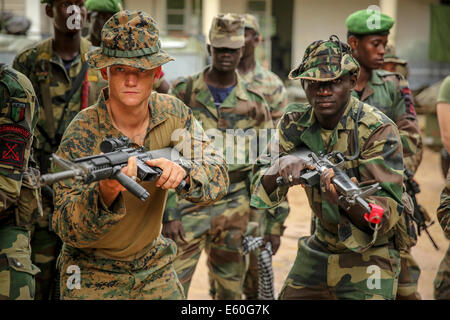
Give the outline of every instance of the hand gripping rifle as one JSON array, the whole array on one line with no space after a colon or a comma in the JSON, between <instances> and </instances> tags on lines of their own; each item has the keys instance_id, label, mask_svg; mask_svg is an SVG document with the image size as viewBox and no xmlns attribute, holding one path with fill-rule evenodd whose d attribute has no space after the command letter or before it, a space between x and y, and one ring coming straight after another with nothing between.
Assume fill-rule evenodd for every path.
<instances>
[{"instance_id":1,"label":"hand gripping rifle","mask_svg":"<svg viewBox=\"0 0 450 320\"><path fill-rule=\"evenodd\" d=\"M375 204L367 202L365 199L380 189L379 183L372 184L361 188L356 185L344 171L345 156L340 151L335 151L328 154L321 153L317 155L306 147L301 147L294 152L289 154L299 157L306 163L316 166L314 170L307 169L303 170L300 176L301 183L309 187L320 186L320 177L324 170L331 168L334 172L334 176L331 180L335 187L338 194L338 205L347 212L353 206L358 205L364 209L364 219L370 223L378 225L381 221L383 214L383 208ZM277 177L277 185L283 185L285 182L282 177Z\"/></svg>"},{"instance_id":2,"label":"hand gripping rifle","mask_svg":"<svg viewBox=\"0 0 450 320\"><path fill-rule=\"evenodd\" d=\"M40 185L52 184L59 181L67 179L73 179L81 180L87 184L106 179L115 179L131 193L144 202L150 195L147 190L140 185L134 180L121 172L122 167L127 166L129 157L135 156L137 164L137 177L142 181L153 181L159 178L163 171L157 167L151 167L145 163L148 160L161 158L165 158L175 162L182 163L185 161L176 149L170 148L166 148L150 151L145 151L143 147L139 148L133 148L129 146L130 142L127 137L121 137L117 138L107 138L101 143L100 148L103 154L74 159L73 161L66 160L54 154L52 156L52 161L59 167L65 171L55 173L42 175L40 179ZM186 182L183 180L175 190L180 191L186 187Z\"/></svg>"}]
</instances>

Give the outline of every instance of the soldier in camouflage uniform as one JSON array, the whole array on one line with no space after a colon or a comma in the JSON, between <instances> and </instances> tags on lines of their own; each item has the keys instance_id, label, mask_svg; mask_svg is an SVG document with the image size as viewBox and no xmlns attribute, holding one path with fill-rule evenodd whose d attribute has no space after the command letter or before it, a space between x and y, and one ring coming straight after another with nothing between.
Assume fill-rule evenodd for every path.
<instances>
[{"instance_id":1,"label":"soldier in camouflage uniform","mask_svg":"<svg viewBox=\"0 0 450 320\"><path fill-rule=\"evenodd\" d=\"M344 169L347 174L362 185L380 182L381 189L366 199L384 209L383 219L376 234L362 217L364 213L358 206L346 211L338 206L336 190L330 180L333 174L332 169L322 173L320 187L305 187L310 206L317 218L314 234L300 238L297 257L280 294L280 299L395 299L397 280L400 269L400 257L394 241L395 228L403 209L402 200L403 161L399 133L394 123L381 112L351 96L351 90L356 83L360 66L351 55L351 48L334 37L327 41L316 41L308 46L301 64L290 73L289 79L301 79L309 104L290 104L278 125L279 135L268 145L270 157L260 157L254 166L253 173L251 205L260 208L274 207L286 197L289 186L300 184L300 172L307 167L312 168L297 157L287 154L301 146L306 146L316 153L338 151L343 152L347 159L344 164ZM278 186L275 180L281 176L288 185ZM357 141L353 134L356 126L358 134ZM376 277L375 283L370 279Z\"/></svg>"},{"instance_id":2,"label":"soldier in camouflage uniform","mask_svg":"<svg viewBox=\"0 0 450 320\"><path fill-rule=\"evenodd\" d=\"M386 47L384 56L383 61L384 61L381 67L381 69L395 73L399 73L400 74L406 79L408 78L408 65L407 61L396 56L395 49L393 45L387 44Z\"/></svg>"},{"instance_id":3,"label":"soldier in camouflage uniform","mask_svg":"<svg viewBox=\"0 0 450 320\"><path fill-rule=\"evenodd\" d=\"M123 4L121 0L86 0L86 8L88 11L88 19L90 23L89 34L87 38L95 47L99 47L101 42L101 32L104 25L113 15L123 9ZM169 91L170 85L164 78L164 74L165 73L161 72L159 77L154 83L153 89L160 93L166 93ZM104 86L108 85L106 82Z\"/></svg>"},{"instance_id":4,"label":"soldier in camouflage uniform","mask_svg":"<svg viewBox=\"0 0 450 320\"><path fill-rule=\"evenodd\" d=\"M38 183L39 173L32 165L31 151L32 147L34 130L38 115L38 103L31 83L24 75L3 64L0 64L0 201L0 300L7 299L26 299L33 300L35 293L35 276L40 270L31 262L30 232L33 222L42 212Z\"/></svg>"},{"instance_id":5,"label":"soldier in camouflage uniform","mask_svg":"<svg viewBox=\"0 0 450 320\"><path fill-rule=\"evenodd\" d=\"M45 40L18 54L13 63L13 67L27 76L32 83L38 99L41 110L39 114L36 136L38 143L35 154L41 173L46 173L49 169L50 164L49 157L56 151L63 133L70 122L80 110L94 104L100 91L106 85L98 71L94 69L89 69L84 57L91 47L90 42L81 37L81 28L85 20L86 12L84 5L84 0L74 2L73 4L83 4L80 8L81 24L72 29L68 21L72 21L67 10L67 4L71 1L55 0L40 0L46 4L45 8L48 17L53 18L54 37ZM42 187L44 216L38 220L32 233L33 262L43 271L36 277L36 299L43 300L50 299L54 291L56 279L56 260L61 246L61 242L54 232L49 229L49 222L53 209L52 190L48 187Z\"/></svg>"},{"instance_id":6,"label":"soldier in camouflage uniform","mask_svg":"<svg viewBox=\"0 0 450 320\"><path fill-rule=\"evenodd\" d=\"M220 14L214 18L210 29L208 50L212 57L212 64L200 72L187 78L179 79L174 82L171 91L177 97L183 100L192 110L196 119L200 121L207 134L213 136L217 146L222 145L223 150L227 149L226 155L229 168L230 186L226 196L212 206L206 207L181 201L176 205L169 203L165 215L163 233L177 241L179 249L174 265L187 296L192 277L203 249L207 252L210 281L210 294L215 299L241 299L245 272L247 268L247 257L243 255L242 240L247 230L250 212L249 201L249 177L251 166L249 160L250 152L245 135L252 129L257 136L265 128L273 128L269 108L262 94L248 87L236 71L244 44L244 18L235 14ZM244 161L236 160L241 156ZM237 157L233 156L237 149Z\"/></svg>"},{"instance_id":7,"label":"soldier in camouflage uniform","mask_svg":"<svg viewBox=\"0 0 450 320\"><path fill-rule=\"evenodd\" d=\"M394 20L385 14L369 12L365 9L353 13L345 20L348 31L347 41L352 49L352 53L361 66L361 72L352 95L360 100L377 108L395 122L398 127L403 147L404 164L406 168L415 173L422 159L423 146L411 92L405 78L399 74L381 70L390 28L394 25ZM410 252L410 248L416 244L416 238L412 218L403 214L400 221L409 232L410 236L404 238L405 242L410 242L401 250L402 264L402 271L399 278L399 286L396 299L420 299L420 295L417 291L417 284L420 273L420 268ZM373 26L368 22L373 18L373 14L379 14L379 27Z\"/></svg>"},{"instance_id":8,"label":"soldier in camouflage uniform","mask_svg":"<svg viewBox=\"0 0 450 320\"><path fill-rule=\"evenodd\" d=\"M64 242L58 261L61 279L60 286L62 299L179 299L183 297L183 290L177 278L172 262L175 256L176 247L174 242L161 236L161 224L168 189L174 189L185 179L188 187L176 192L179 197L201 205L208 205L225 195L228 185L227 167L222 157L213 148L212 144L193 115L192 111L176 98L154 92L151 89L161 65L173 59L160 48L158 31L155 21L144 12L121 11L107 21L102 34L102 47L87 54L90 65L101 70L102 74L109 82L109 87L103 90L96 104L79 113L70 124L63 137L58 153L61 157L71 159L100 153L100 142L107 137L128 136L135 147L144 146L148 151L171 146L178 149L187 160L183 164L178 164L167 159L155 159L146 163L151 166L159 167L164 171L157 181L140 183L151 195L143 204L115 180L103 180L86 186L77 181L66 181L55 184L55 211L51 225ZM71 281L70 271L73 266L79 267L79 288L65 285ZM130 177L136 177L136 159L131 157L124 172Z\"/></svg>"},{"instance_id":9,"label":"soldier in camouflage uniform","mask_svg":"<svg viewBox=\"0 0 450 320\"><path fill-rule=\"evenodd\" d=\"M249 87L262 93L269 105L271 112L271 116L275 126L283 114L288 101L288 97L286 89L283 83L279 77L271 71L264 68L255 58L255 48L260 42L260 28L256 16L249 14L245 14L245 45L243 54L238 67L239 74ZM255 236L263 236L265 241L271 242L273 253L275 255L280 245L280 238L285 228L283 224L289 213L289 205L287 201L282 201L280 205L273 209L274 213L271 213L261 210L252 209L250 219L258 224L259 228L255 232ZM255 250L250 253L250 262L244 285L244 293L247 299L258 299L258 262L259 250Z\"/></svg>"},{"instance_id":10,"label":"soldier in camouflage uniform","mask_svg":"<svg viewBox=\"0 0 450 320\"><path fill-rule=\"evenodd\" d=\"M447 76L440 88L437 100L437 115L439 122L442 140L444 146L447 150L450 149L450 121L450 76ZM435 299L450 300L450 245L439 267L438 272L434 281L434 295ZM441 201L437 211L437 218L447 238L450 239L450 171L447 170L447 184L441 195Z\"/></svg>"}]
</instances>

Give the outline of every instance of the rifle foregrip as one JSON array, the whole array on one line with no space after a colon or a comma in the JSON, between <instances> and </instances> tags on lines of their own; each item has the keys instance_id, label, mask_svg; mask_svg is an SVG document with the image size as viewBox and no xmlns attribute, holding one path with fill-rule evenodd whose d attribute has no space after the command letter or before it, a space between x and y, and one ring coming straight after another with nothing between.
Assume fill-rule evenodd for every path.
<instances>
[{"instance_id":1,"label":"rifle foregrip","mask_svg":"<svg viewBox=\"0 0 450 320\"><path fill-rule=\"evenodd\" d=\"M72 178L78 175L78 172L73 170L67 170L69 171L64 171L56 173L46 174L42 175L40 178L40 183L41 185L45 185L52 184L59 181Z\"/></svg>"},{"instance_id":2,"label":"rifle foregrip","mask_svg":"<svg viewBox=\"0 0 450 320\"><path fill-rule=\"evenodd\" d=\"M120 171L118 171L114 176L115 179L124 187L131 193L141 200L142 201L146 201L150 195L145 188L144 188L132 179Z\"/></svg>"}]
</instances>

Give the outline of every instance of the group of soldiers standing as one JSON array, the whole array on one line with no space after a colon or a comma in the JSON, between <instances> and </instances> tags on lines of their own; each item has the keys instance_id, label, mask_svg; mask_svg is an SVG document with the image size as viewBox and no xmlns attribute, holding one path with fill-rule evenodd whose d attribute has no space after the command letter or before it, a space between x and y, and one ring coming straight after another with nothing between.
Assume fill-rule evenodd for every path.
<instances>
[{"instance_id":1,"label":"group of soldiers standing","mask_svg":"<svg viewBox=\"0 0 450 320\"><path fill-rule=\"evenodd\" d=\"M346 44L335 36L309 44L299 66L290 71L289 80L299 80L309 102L288 104L287 92L280 78L260 65L255 58L255 49L262 39L258 22L253 15L219 14L212 20L207 47L212 62L205 69L169 84L164 78L161 66L174 59L161 48L156 22L144 12L123 10L120 0L43 0L48 17L53 19L54 36L20 53L11 67L1 66L0 169L0 299L182 299L187 297L193 275L203 249L207 255L210 296L214 299L259 299L258 252L269 243L273 254L278 250L289 208L286 196L289 187L301 184L300 172L312 166L289 153L305 145L315 153L341 151L345 156L344 170L360 187L378 182L380 187L367 201L382 208L384 213L380 225L367 221L361 208L342 209L333 182L334 170L323 171L319 187L304 186L313 215L310 236L300 238L297 257L280 294L279 299L421 299L417 289L420 269L410 252L417 239L412 213L413 204L404 187L404 168L416 173L422 158L423 145L412 98L406 79L400 74L382 70L388 34L395 21L382 13L380 27L368 28L369 13L364 9L351 14L346 21L348 32ZM55 170L50 161L53 153L70 160L101 153L99 145L105 137L128 136L134 146L151 150L172 147L180 151L186 162L155 158L146 164L162 169L162 176L156 182L138 181L151 195L143 204L115 180L104 180L86 185L76 180L64 180L49 186L39 186L39 175ZM270 132L277 130L256 162L225 161L225 151L218 149L215 140L229 130L254 130L257 134ZM82 37L81 30L67 27L67 4L79 5L82 22L89 15L91 26L88 39ZM436 280L436 298L449 299L448 252ZM449 185L442 196L438 217L448 237ZM263 238L261 249L244 255L243 240L248 236ZM369 265L379 269L380 286L368 286ZM122 172L136 181L136 159L131 157ZM78 285L69 287L73 266L80 272ZM244 150L244 158L249 160L249 146L242 149L236 136L232 150ZM274 159L271 152L276 145L279 153ZM174 140L174 132L184 132ZM177 188L183 180L186 188Z\"/></svg>"}]
</instances>

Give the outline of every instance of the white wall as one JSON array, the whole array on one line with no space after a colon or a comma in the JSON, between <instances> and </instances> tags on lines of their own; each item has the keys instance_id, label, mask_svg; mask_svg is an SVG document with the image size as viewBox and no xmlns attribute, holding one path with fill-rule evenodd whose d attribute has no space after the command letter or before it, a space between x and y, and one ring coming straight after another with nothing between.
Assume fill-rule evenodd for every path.
<instances>
[{"instance_id":1,"label":"white wall","mask_svg":"<svg viewBox=\"0 0 450 320\"><path fill-rule=\"evenodd\" d=\"M366 8L370 5L378 5L378 1L370 0L348 0L344 1L328 0L294 0L294 12L292 38L292 67L297 66L300 62L307 46L312 42L316 40L324 40L328 39L330 35L334 34L338 36L342 41L346 41L347 30L345 24L345 20L352 12Z\"/></svg>"},{"instance_id":2,"label":"white wall","mask_svg":"<svg viewBox=\"0 0 450 320\"><path fill-rule=\"evenodd\" d=\"M241 14L246 12L247 10L247 1L243 0L221 0L220 7L220 13L236 13ZM209 0L203 0L204 2Z\"/></svg>"}]
</instances>

